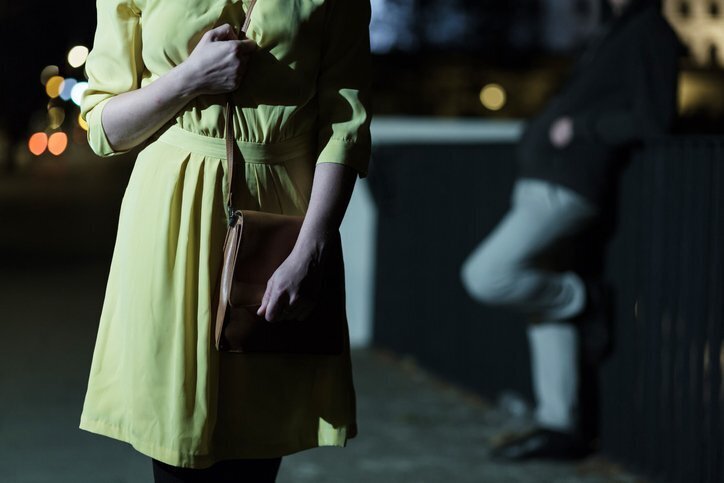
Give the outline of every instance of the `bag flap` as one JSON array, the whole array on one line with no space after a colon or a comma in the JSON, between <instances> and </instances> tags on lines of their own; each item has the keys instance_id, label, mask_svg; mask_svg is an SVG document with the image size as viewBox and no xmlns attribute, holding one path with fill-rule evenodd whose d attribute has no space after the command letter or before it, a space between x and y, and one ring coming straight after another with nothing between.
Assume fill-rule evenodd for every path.
<instances>
[{"instance_id":1,"label":"bag flap","mask_svg":"<svg viewBox=\"0 0 724 483\"><path fill-rule=\"evenodd\" d=\"M302 216L283 215L254 211L248 211L242 210L238 240L236 240L237 253L235 259L233 280L231 284L230 301L233 305L260 305L266 286L267 282L274 272L290 254L296 242L303 220Z\"/></svg>"}]
</instances>

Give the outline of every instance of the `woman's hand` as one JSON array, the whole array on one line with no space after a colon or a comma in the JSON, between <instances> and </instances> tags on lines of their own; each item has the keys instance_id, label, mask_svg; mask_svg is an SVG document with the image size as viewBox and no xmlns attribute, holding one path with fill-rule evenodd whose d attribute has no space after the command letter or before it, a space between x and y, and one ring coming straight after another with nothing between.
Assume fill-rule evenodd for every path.
<instances>
[{"instance_id":1,"label":"woman's hand","mask_svg":"<svg viewBox=\"0 0 724 483\"><path fill-rule=\"evenodd\" d=\"M321 268L324 261L324 241L320 239L317 243L301 247L297 245L290 255L277 269L269 280L257 315L264 317L268 321L273 322L281 320L304 320L313 310L318 300L322 281L322 272Z\"/></svg>"},{"instance_id":2,"label":"woman's hand","mask_svg":"<svg viewBox=\"0 0 724 483\"><path fill-rule=\"evenodd\" d=\"M181 65L186 76L186 80L190 83L195 94L218 94L232 91L238 88L246 72L249 59L251 55L257 48L257 44L252 40L247 38L239 39L231 26L227 23L205 32L191 54Z\"/></svg>"},{"instance_id":3,"label":"woman's hand","mask_svg":"<svg viewBox=\"0 0 724 483\"><path fill-rule=\"evenodd\" d=\"M333 240L332 236L338 236L339 228L350 199L358 173L351 167L339 163L326 162L316 164L310 201L294 248L289 256L275 272L268 282L262 303L257 313L268 321L305 318L315 306L320 294L323 273L322 269L329 244L339 242Z\"/></svg>"}]
</instances>

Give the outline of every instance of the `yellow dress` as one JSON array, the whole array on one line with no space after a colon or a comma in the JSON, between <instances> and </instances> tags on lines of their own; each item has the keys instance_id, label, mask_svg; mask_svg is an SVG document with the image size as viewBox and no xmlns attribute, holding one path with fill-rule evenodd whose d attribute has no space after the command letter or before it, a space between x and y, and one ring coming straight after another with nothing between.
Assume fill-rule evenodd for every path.
<instances>
[{"instance_id":1,"label":"yellow dress","mask_svg":"<svg viewBox=\"0 0 724 483\"><path fill-rule=\"evenodd\" d=\"M342 356L226 355L215 350L212 333L213 293L221 265L222 246L226 228L225 197L227 189L224 131L225 94L196 96L147 142L136 159L122 202L118 229L79 428L130 443L137 451L171 465L203 469L221 459L277 457L317 446L342 446L357 433L349 346ZM245 195L233 198L237 207L289 214L306 213L316 163L341 163L366 176L370 150L369 121L369 0L257 0L247 35L259 44L240 88L234 92L235 134L245 160ZM238 28L243 22L249 1L227 0L97 0L97 31L84 69L89 82L81 103L81 114L88 124L88 142L95 153L104 157L122 154L110 146L101 123L102 108L115 95L146 86L188 57L204 32L227 22Z\"/></svg>"}]
</instances>

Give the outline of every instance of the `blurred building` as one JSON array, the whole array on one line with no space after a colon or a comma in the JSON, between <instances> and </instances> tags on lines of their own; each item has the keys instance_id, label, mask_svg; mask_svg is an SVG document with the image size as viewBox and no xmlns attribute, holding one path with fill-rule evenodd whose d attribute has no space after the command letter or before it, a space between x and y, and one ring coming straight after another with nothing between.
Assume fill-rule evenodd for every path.
<instances>
[{"instance_id":1,"label":"blurred building","mask_svg":"<svg viewBox=\"0 0 724 483\"><path fill-rule=\"evenodd\" d=\"M691 59L696 66L703 67L724 67L724 0L663 0L664 13L679 35L689 48Z\"/></svg>"}]
</instances>

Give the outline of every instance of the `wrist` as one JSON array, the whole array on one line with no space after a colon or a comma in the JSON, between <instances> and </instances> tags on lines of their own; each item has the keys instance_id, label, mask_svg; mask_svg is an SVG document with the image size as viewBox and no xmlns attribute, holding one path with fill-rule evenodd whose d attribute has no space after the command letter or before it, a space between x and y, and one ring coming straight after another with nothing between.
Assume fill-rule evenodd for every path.
<instances>
[{"instance_id":1,"label":"wrist","mask_svg":"<svg viewBox=\"0 0 724 483\"><path fill-rule=\"evenodd\" d=\"M168 74L170 79L171 87L171 91L176 93L175 97L190 100L197 96L200 91L200 87L195 77L191 74L187 62L183 62L170 70Z\"/></svg>"},{"instance_id":2,"label":"wrist","mask_svg":"<svg viewBox=\"0 0 724 483\"><path fill-rule=\"evenodd\" d=\"M319 260L325 248L329 242L333 233L332 229L316 229L314 230L303 230L301 231L294 247L293 252L304 257L310 257L316 260Z\"/></svg>"}]
</instances>

